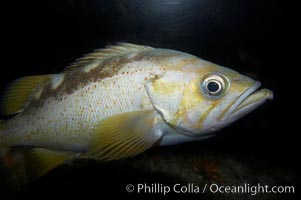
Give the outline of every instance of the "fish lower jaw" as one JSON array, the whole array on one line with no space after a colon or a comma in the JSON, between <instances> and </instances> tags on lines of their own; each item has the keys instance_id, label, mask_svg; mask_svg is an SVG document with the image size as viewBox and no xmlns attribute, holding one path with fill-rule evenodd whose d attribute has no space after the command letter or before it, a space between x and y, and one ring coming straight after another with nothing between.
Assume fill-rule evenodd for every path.
<instances>
[{"instance_id":1,"label":"fish lower jaw","mask_svg":"<svg viewBox=\"0 0 301 200\"><path fill-rule=\"evenodd\" d=\"M261 104L265 102L267 100L272 100L273 98L273 94L271 90L267 89L260 89L262 90L255 91L247 97L235 108L234 109L231 115L242 110L247 107L253 107L254 104L255 108L257 104Z\"/></svg>"},{"instance_id":2,"label":"fish lower jaw","mask_svg":"<svg viewBox=\"0 0 301 200\"><path fill-rule=\"evenodd\" d=\"M266 89L262 89L260 90L255 92L250 95L246 98L236 107L233 110L226 120L223 122L229 124L239 119L254 110L268 100L272 100L273 96L273 94L270 90Z\"/></svg>"},{"instance_id":3,"label":"fish lower jaw","mask_svg":"<svg viewBox=\"0 0 301 200\"><path fill-rule=\"evenodd\" d=\"M246 102L246 100L252 97L256 92L261 85L261 83L259 82L255 82L254 85L245 91L240 95L226 112L220 117L219 116L219 121L225 121L229 119L235 112L237 112L243 108L244 102Z\"/></svg>"}]
</instances>

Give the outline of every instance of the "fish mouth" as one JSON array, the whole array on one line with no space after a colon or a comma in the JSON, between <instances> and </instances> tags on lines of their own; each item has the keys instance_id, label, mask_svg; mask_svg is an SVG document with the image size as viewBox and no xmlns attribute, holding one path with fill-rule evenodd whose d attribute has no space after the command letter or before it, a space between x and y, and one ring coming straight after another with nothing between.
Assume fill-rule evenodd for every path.
<instances>
[{"instance_id":1,"label":"fish mouth","mask_svg":"<svg viewBox=\"0 0 301 200\"><path fill-rule=\"evenodd\" d=\"M242 117L242 116L247 114L268 100L272 100L273 98L273 93L271 90L267 89L262 89L258 90L262 83L258 82L257 81L254 85L241 94L235 102L228 110L222 118L221 120L225 120L229 118L229 117L237 119L237 118Z\"/></svg>"}]
</instances>

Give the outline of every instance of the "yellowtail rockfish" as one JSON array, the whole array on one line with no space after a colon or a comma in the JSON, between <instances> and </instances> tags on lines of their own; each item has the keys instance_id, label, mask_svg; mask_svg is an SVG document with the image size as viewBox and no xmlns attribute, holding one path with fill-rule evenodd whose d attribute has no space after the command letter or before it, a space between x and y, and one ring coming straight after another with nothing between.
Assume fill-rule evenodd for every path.
<instances>
[{"instance_id":1,"label":"yellowtail rockfish","mask_svg":"<svg viewBox=\"0 0 301 200\"><path fill-rule=\"evenodd\" d=\"M214 132L230 124L253 110L272 97L272 92L267 89L258 90L261 84L233 70L220 66L183 52L125 43L120 44L95 51L77 60L59 74L38 75L21 78L13 82L4 93L2 104L2 112L4 116L12 116L9 120L0 122L0 155L4 166L10 167L22 160L23 168L22 176L27 176L31 179L39 177L64 162L80 156L86 156L100 160L106 161L135 156L156 145L170 145L203 139L213 136Z\"/></svg>"}]
</instances>

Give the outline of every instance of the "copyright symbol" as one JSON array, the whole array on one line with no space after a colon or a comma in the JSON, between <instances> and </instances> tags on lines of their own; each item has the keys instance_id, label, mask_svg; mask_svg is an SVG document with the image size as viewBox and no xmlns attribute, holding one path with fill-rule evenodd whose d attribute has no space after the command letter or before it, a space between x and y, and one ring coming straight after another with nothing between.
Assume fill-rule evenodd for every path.
<instances>
[{"instance_id":1,"label":"copyright symbol","mask_svg":"<svg viewBox=\"0 0 301 200\"><path fill-rule=\"evenodd\" d=\"M134 185L130 184L129 183L126 187L126 191L130 193L134 191Z\"/></svg>"}]
</instances>

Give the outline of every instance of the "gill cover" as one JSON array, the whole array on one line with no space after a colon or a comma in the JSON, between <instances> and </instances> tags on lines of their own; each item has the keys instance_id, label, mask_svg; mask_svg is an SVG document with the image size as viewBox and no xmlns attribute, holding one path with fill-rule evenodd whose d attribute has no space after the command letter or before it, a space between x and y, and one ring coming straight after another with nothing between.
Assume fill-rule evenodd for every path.
<instances>
[{"instance_id":1,"label":"gill cover","mask_svg":"<svg viewBox=\"0 0 301 200\"><path fill-rule=\"evenodd\" d=\"M195 89L199 90L195 87L194 81L196 77L196 74L176 71L170 71L160 75L158 75L154 78L147 82L145 86L149 97L151 102L154 107L163 118L165 122L166 122L173 126L177 126L179 119L185 117L186 113L191 107L196 105L199 100L195 98Z\"/></svg>"},{"instance_id":2,"label":"gill cover","mask_svg":"<svg viewBox=\"0 0 301 200\"><path fill-rule=\"evenodd\" d=\"M179 77L184 76L179 72L172 72L176 74L172 76L171 72L167 72L162 75L155 75L154 78L147 82L145 86L146 90L151 102L154 107L159 113L167 123L171 123L173 119L173 117L177 112L183 96L184 89L184 85L180 83L179 82Z\"/></svg>"}]
</instances>

